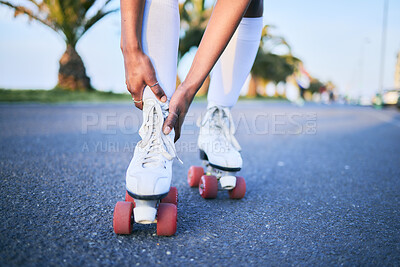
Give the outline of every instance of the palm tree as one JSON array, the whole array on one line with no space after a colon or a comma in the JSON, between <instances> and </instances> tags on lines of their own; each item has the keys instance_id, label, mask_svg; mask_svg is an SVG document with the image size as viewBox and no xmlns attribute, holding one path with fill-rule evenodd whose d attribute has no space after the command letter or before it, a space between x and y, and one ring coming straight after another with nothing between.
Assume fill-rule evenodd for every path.
<instances>
[{"instance_id":1,"label":"palm tree","mask_svg":"<svg viewBox=\"0 0 400 267\"><path fill-rule=\"evenodd\" d=\"M37 21L50 28L62 36L66 44L66 50L60 60L60 65L58 77L58 87L71 90L88 90L92 89L89 77L88 77L82 60L76 50L76 46L81 37L96 23L109 14L119 9L109 9L109 3L113 0L105 0L101 1L97 0L24 0L18 1L18 4L13 2L0 0L0 4L6 5L15 11L14 16L25 15L32 19Z\"/></svg>"},{"instance_id":2,"label":"palm tree","mask_svg":"<svg viewBox=\"0 0 400 267\"><path fill-rule=\"evenodd\" d=\"M181 36L179 44L179 57L181 58L185 53L189 51L191 47L198 47L212 12L212 7L207 7L205 1L206 0L186 0L179 5L180 13L181 29L185 33ZM199 96L204 95L207 93L210 81L210 76L207 77L203 84L196 94Z\"/></svg>"},{"instance_id":3,"label":"palm tree","mask_svg":"<svg viewBox=\"0 0 400 267\"><path fill-rule=\"evenodd\" d=\"M191 47L196 46L196 48L199 44L203 35L212 11L212 8L207 8L205 4L206 0L186 0L179 5L180 13L181 28L184 33L180 39L179 48L179 56L182 57Z\"/></svg>"},{"instance_id":4,"label":"palm tree","mask_svg":"<svg viewBox=\"0 0 400 267\"><path fill-rule=\"evenodd\" d=\"M281 81L286 81L286 78L294 73L296 67L300 60L292 55L290 46L283 37L277 36L270 34L271 25L265 25L262 31L260 46L253 66L251 72L251 79L247 96L250 97L255 97L258 95L257 88L259 83L267 84L266 82L272 81L277 83ZM278 48L287 50L286 54L281 55L274 52Z\"/></svg>"}]
</instances>

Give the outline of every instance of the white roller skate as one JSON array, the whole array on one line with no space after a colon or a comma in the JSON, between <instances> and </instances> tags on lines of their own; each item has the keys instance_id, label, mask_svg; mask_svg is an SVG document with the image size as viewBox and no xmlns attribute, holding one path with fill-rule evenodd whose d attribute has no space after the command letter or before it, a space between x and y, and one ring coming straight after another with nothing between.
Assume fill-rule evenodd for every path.
<instances>
[{"instance_id":1,"label":"white roller skate","mask_svg":"<svg viewBox=\"0 0 400 267\"><path fill-rule=\"evenodd\" d=\"M132 222L144 224L157 223L157 235L173 235L176 231L177 207L177 191L175 187L170 187L172 175L172 160L177 157L174 141L174 130L168 135L164 135L162 131L162 127L164 120L168 115L168 103L162 103L151 97L146 97L146 90L144 95L143 116L143 123L139 131L142 140L136 145L134 154L126 173L126 194L125 201L118 202L114 211L114 231L118 234L129 234L132 230Z\"/></svg>"},{"instance_id":2,"label":"white roller skate","mask_svg":"<svg viewBox=\"0 0 400 267\"><path fill-rule=\"evenodd\" d=\"M216 198L218 190L228 190L230 198L235 199L240 199L244 197L246 190L245 180L241 177L236 176L236 172L240 171L242 167L242 159L240 153L241 148L234 135L235 129L230 110L229 108L215 105L209 106L205 115L199 124L200 130L198 141L198 146L200 150L200 157L203 161L206 170L204 173L204 168L199 166L191 166L188 173L188 182L191 187L199 186L200 195L204 198Z\"/></svg>"}]
</instances>

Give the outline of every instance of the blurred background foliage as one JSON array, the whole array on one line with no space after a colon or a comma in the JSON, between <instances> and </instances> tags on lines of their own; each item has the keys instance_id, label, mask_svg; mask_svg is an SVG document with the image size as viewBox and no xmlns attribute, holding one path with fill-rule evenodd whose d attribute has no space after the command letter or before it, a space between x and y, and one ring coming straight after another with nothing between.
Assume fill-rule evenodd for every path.
<instances>
[{"instance_id":1,"label":"blurred background foliage","mask_svg":"<svg viewBox=\"0 0 400 267\"><path fill-rule=\"evenodd\" d=\"M0 0L0 4L5 5L14 10L15 17L22 15L28 16L31 20L35 20L50 28L64 39L66 45L66 49L59 62L59 68L57 89L72 91L95 91L92 87L83 62L76 50L76 45L84 34L94 25L107 15L119 10L110 8L110 3L114 0L27 0L11 1ZM296 80L300 71L301 60L292 55L291 48L283 37L274 35L270 32L273 27L266 25L263 29L258 52L253 66L248 84L247 97L266 96L265 89L268 83L278 84ZM207 5L205 0L186 0L179 3L181 30L179 48L179 60L193 47L198 47L212 12L212 6ZM303 92L299 95L304 98L304 90L308 90L312 94L328 88L325 84L307 73L306 78L310 80L308 87L297 85ZM198 96L205 95L208 89L209 81L209 75L198 93ZM275 92L276 97L285 97L285 92L281 93ZM180 82L177 76L177 85ZM334 84L329 87L334 89Z\"/></svg>"},{"instance_id":2,"label":"blurred background foliage","mask_svg":"<svg viewBox=\"0 0 400 267\"><path fill-rule=\"evenodd\" d=\"M94 25L107 15L119 10L117 9L109 9L108 6L113 0L100 1L98 0L31 0L9 1L0 0L0 4L6 5L14 10L14 16L24 15L28 16L31 20L35 20L50 28L64 39L66 46L66 50L60 60L60 64L57 88L59 88L76 91L77 90L85 91L93 89L90 82L90 78L87 76L85 67L83 62L76 50L76 45L83 35Z\"/></svg>"}]
</instances>

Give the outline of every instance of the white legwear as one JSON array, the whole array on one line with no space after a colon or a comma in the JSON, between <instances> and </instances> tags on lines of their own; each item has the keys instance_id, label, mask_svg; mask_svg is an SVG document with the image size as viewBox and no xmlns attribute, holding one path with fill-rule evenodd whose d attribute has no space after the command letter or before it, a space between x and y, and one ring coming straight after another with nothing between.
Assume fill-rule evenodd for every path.
<instances>
[{"instance_id":1,"label":"white legwear","mask_svg":"<svg viewBox=\"0 0 400 267\"><path fill-rule=\"evenodd\" d=\"M180 24L178 0L146 0L143 17L142 30L142 47L143 51L151 60L157 76L157 80L167 96L169 100L176 89L176 79L179 37L179 30ZM146 87L145 94L155 98L154 95L148 87Z\"/></svg>"},{"instance_id":2,"label":"white legwear","mask_svg":"<svg viewBox=\"0 0 400 267\"><path fill-rule=\"evenodd\" d=\"M251 18L243 17L238 27L228 45L214 67L211 76L210 86L208 92L208 101L209 105L216 105L230 107L234 106L238 99L242 87L253 65L259 46L263 23L263 17Z\"/></svg>"}]
</instances>

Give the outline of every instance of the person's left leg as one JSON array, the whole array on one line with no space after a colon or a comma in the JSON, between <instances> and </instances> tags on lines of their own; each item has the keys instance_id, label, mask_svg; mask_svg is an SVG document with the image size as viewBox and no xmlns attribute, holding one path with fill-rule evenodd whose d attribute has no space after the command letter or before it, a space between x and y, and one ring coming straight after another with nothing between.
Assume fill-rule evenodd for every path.
<instances>
[{"instance_id":1,"label":"person's left leg","mask_svg":"<svg viewBox=\"0 0 400 267\"><path fill-rule=\"evenodd\" d=\"M263 4L262 0L253 0L250 5L245 16L242 19L237 29L228 45L214 67L212 72L208 96L208 104L207 111L201 122L198 143L199 148L202 154L210 163L218 168L234 172L240 170L242 166L242 159L240 153L241 148L234 136L234 127L230 109L237 101L242 87L251 69L259 47L260 40L263 23L262 13L263 9Z\"/></svg>"},{"instance_id":2,"label":"person's left leg","mask_svg":"<svg viewBox=\"0 0 400 267\"><path fill-rule=\"evenodd\" d=\"M250 5L245 15L242 19L236 31L228 45L213 69L208 93L208 100L209 106L216 105L226 107L231 107L235 105L239 96L242 87L253 65L259 46L263 22L263 0L253 0Z\"/></svg>"}]
</instances>

